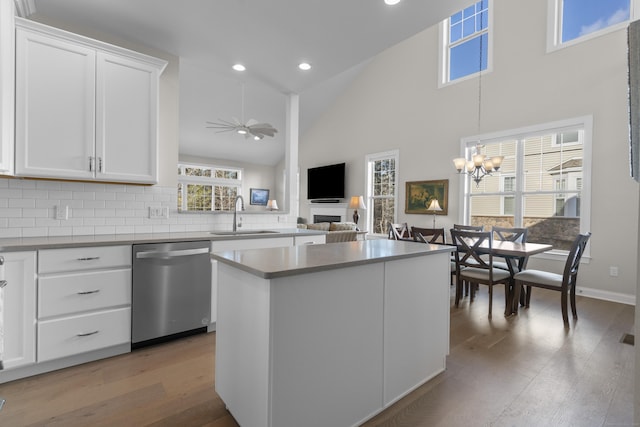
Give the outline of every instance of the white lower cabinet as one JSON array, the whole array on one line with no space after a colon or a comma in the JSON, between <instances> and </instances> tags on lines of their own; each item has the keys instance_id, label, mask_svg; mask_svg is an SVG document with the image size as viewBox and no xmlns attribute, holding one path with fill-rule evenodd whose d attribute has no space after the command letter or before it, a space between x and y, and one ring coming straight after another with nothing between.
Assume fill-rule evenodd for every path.
<instances>
[{"instance_id":1,"label":"white lower cabinet","mask_svg":"<svg viewBox=\"0 0 640 427\"><path fill-rule=\"evenodd\" d=\"M37 330L38 334L38 362L42 362L124 344L131 342L131 245L111 246L43 250L39 251L38 322Z\"/></svg>"},{"instance_id":2,"label":"white lower cabinet","mask_svg":"<svg viewBox=\"0 0 640 427\"><path fill-rule=\"evenodd\" d=\"M27 251L25 252L12 252L0 253L4 260L4 269L6 285L1 291L3 295L3 303L0 307L0 316L2 320L4 335L0 334L0 339L3 339L4 351L0 353L1 359L6 370L35 363L36 359L36 278L35 272L36 260L36 251Z\"/></svg>"},{"instance_id":3,"label":"white lower cabinet","mask_svg":"<svg viewBox=\"0 0 640 427\"><path fill-rule=\"evenodd\" d=\"M38 322L38 361L41 362L86 352L128 342L131 340L130 329L131 308L120 308L111 310L104 310L46 321Z\"/></svg>"}]
</instances>

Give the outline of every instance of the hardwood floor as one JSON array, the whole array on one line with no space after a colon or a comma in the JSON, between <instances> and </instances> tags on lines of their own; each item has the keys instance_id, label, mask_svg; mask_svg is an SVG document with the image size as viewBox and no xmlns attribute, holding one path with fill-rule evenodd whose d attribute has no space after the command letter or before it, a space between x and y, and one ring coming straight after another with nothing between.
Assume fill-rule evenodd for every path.
<instances>
[{"instance_id":1,"label":"hardwood floor","mask_svg":"<svg viewBox=\"0 0 640 427\"><path fill-rule=\"evenodd\" d=\"M493 319L487 319L488 303L486 288L481 287L478 297L471 305L467 298L451 311L451 353L447 360L447 370L365 424L366 427L471 426L600 426L609 425L624 426L633 424L633 346L619 342L624 333L633 333L634 310L632 306L578 297L578 322L572 322L570 330L564 330L557 292L534 289L530 310L521 310L518 316L506 318L494 314ZM136 351L129 354L0 385L0 396L8 400L0 414L0 426L189 426L233 427L237 425L213 389L215 334L206 334ZM495 301L503 301L500 289L496 288Z\"/></svg>"}]
</instances>

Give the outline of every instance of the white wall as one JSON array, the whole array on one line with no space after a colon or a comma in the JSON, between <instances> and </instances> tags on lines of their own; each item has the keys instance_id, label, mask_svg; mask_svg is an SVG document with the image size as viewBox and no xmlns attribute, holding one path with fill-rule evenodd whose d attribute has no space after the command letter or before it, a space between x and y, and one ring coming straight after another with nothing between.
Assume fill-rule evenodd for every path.
<instances>
[{"instance_id":1,"label":"white wall","mask_svg":"<svg viewBox=\"0 0 640 427\"><path fill-rule=\"evenodd\" d=\"M450 179L448 217L437 216L437 225L448 228L459 219L460 209L459 179L450 160L460 155L460 139L467 136L517 128L586 115L593 115L593 155L591 232L591 261L581 267L579 283L582 288L596 290L600 297L626 301L634 301L637 279L638 192L628 172L628 138L626 32L621 30L551 53L546 53L547 2L529 2L522 0L494 0L494 71L482 75L482 123L478 130L478 79L472 79L438 89L438 60L439 38L438 27L433 27L382 53L372 61L329 111L302 137L300 146L301 216L308 217L306 198L306 169L318 165L345 161L347 165L347 196L365 193L365 154L400 149L398 185L398 220L417 226L431 226L432 215L404 215L405 181L439 179ZM534 259L530 266L542 266L560 271L563 263L554 261L538 263ZM609 277L609 266L619 266L619 277Z\"/></svg>"}]
</instances>

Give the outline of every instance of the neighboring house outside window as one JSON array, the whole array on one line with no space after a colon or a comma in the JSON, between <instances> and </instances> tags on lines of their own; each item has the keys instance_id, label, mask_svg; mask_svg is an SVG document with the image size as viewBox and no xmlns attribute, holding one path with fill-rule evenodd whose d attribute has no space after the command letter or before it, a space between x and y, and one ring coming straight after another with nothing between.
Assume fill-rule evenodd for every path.
<instances>
[{"instance_id":1,"label":"neighboring house outside window","mask_svg":"<svg viewBox=\"0 0 640 427\"><path fill-rule=\"evenodd\" d=\"M623 27L629 22L632 16L632 6L636 0L549 0L549 47L552 49L559 46L576 43Z\"/></svg>"},{"instance_id":2,"label":"neighboring house outside window","mask_svg":"<svg viewBox=\"0 0 640 427\"><path fill-rule=\"evenodd\" d=\"M233 210L236 196L242 193L242 170L237 168L223 167L207 165L178 164L178 210L183 211L228 211Z\"/></svg>"},{"instance_id":3,"label":"neighboring house outside window","mask_svg":"<svg viewBox=\"0 0 640 427\"><path fill-rule=\"evenodd\" d=\"M443 25L444 32L443 41L443 64L444 74L441 79L442 83L448 83L477 73L487 69L489 62L489 39L490 19L489 0L482 0L474 3L470 6L455 13L448 18Z\"/></svg>"},{"instance_id":4,"label":"neighboring house outside window","mask_svg":"<svg viewBox=\"0 0 640 427\"><path fill-rule=\"evenodd\" d=\"M464 184L464 216L461 220L473 225L484 225L486 230L496 226L529 228L528 241L553 244L555 250L563 251L568 250L577 233L589 231L590 217L589 208L585 201L589 200L591 121L590 116L495 134L485 138L476 136L462 142L468 158L478 142L482 145L482 152L488 156L503 155L504 159L500 171L484 177L478 186L468 178ZM562 135L571 135L571 143L557 144L562 139Z\"/></svg>"},{"instance_id":5,"label":"neighboring house outside window","mask_svg":"<svg viewBox=\"0 0 640 427\"><path fill-rule=\"evenodd\" d=\"M395 223L397 216L397 184L399 153L398 149L393 151L371 154L366 156L367 170L367 226L369 232L377 234L386 234L388 223Z\"/></svg>"}]
</instances>

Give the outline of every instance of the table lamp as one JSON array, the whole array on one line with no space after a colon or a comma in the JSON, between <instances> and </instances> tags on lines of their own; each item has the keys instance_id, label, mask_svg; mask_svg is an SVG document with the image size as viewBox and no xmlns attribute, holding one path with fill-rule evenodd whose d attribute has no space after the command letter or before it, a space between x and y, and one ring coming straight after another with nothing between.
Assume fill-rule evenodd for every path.
<instances>
[{"instance_id":1,"label":"table lamp","mask_svg":"<svg viewBox=\"0 0 640 427\"><path fill-rule=\"evenodd\" d=\"M439 212L443 210L440 206L438 201L437 199L433 199L429 205L427 209L427 211L433 212L433 226L432 228L436 229L436 212Z\"/></svg>"},{"instance_id":2,"label":"table lamp","mask_svg":"<svg viewBox=\"0 0 640 427\"><path fill-rule=\"evenodd\" d=\"M273 211L274 210L278 210L278 208L277 201L274 199L270 199L267 203L267 210Z\"/></svg>"},{"instance_id":3,"label":"table lamp","mask_svg":"<svg viewBox=\"0 0 640 427\"><path fill-rule=\"evenodd\" d=\"M363 200L363 196L352 196L350 200L349 207L350 209L354 209L353 218L353 220L356 225L357 226L359 218L358 209L365 209L364 201Z\"/></svg>"}]
</instances>

